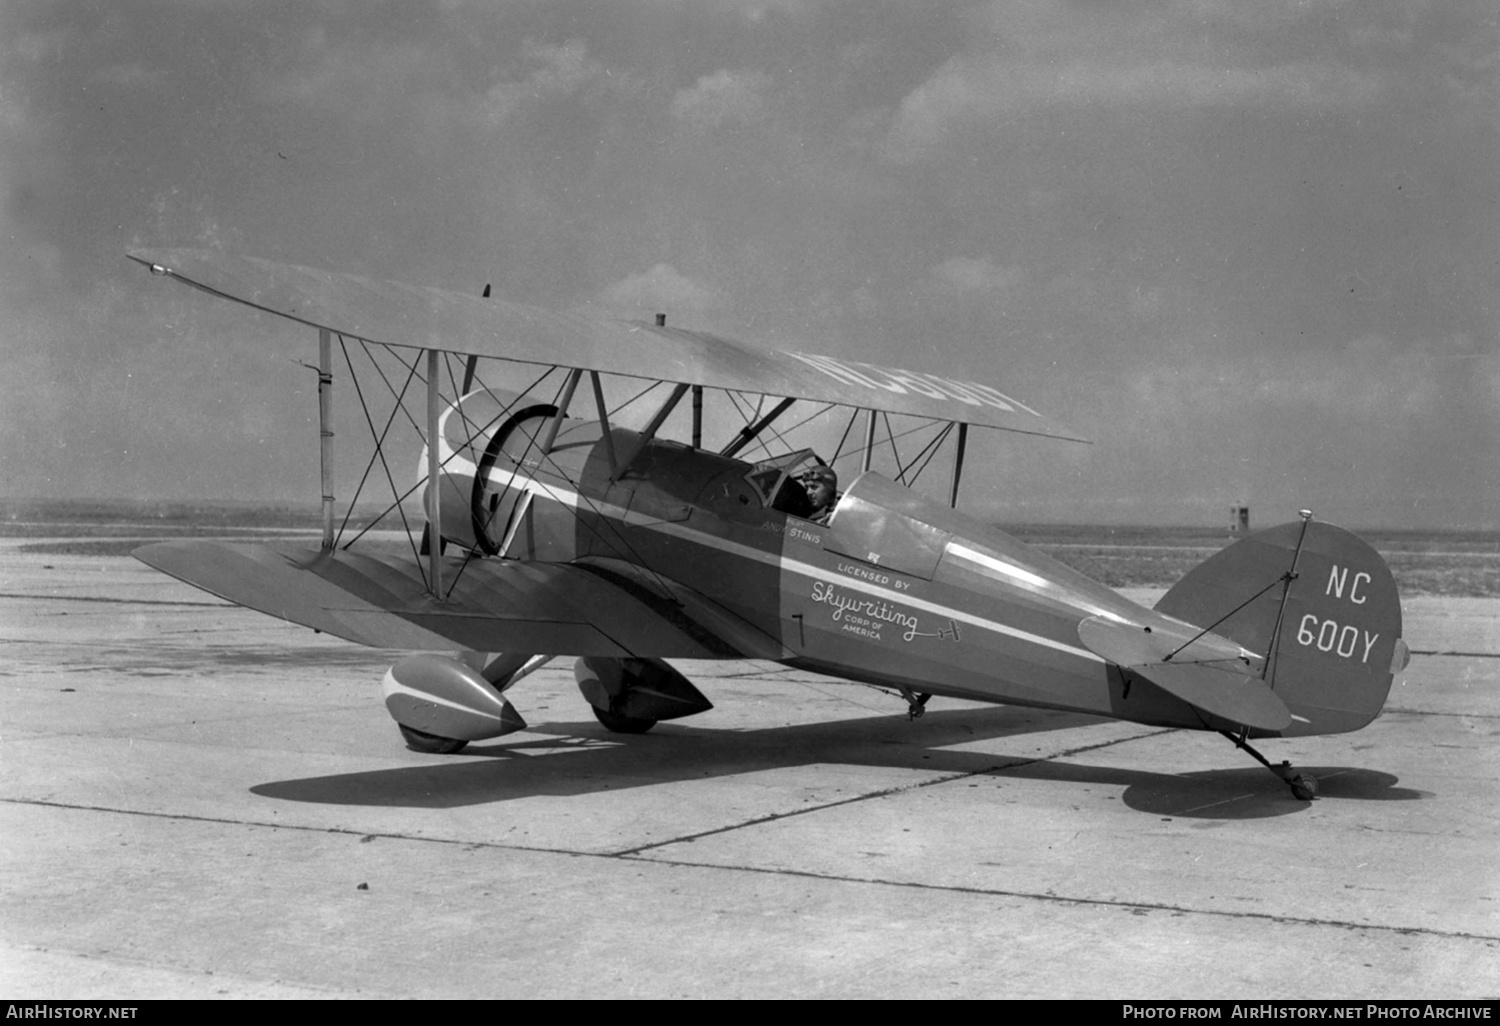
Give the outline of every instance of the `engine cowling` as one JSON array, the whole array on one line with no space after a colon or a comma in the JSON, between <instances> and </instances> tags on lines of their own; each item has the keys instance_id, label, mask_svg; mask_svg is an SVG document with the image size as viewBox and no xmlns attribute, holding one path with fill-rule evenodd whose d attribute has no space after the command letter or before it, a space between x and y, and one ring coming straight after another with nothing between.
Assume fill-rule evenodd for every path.
<instances>
[{"instance_id":1,"label":"engine cowling","mask_svg":"<svg viewBox=\"0 0 1500 1026\"><path fill-rule=\"evenodd\" d=\"M558 407L544 401L532 401L504 390L494 392L488 389L469 394L440 415L437 455L443 469L438 475L441 501L440 534L444 545L455 544L483 556L498 554L516 518L525 514L527 490L514 484L511 474L532 477L543 463L538 449L553 423ZM428 452L424 445L418 469L419 480L426 481ZM429 524L424 534L424 546L429 544L432 532ZM427 501L425 483L422 490L424 509Z\"/></svg>"}]
</instances>

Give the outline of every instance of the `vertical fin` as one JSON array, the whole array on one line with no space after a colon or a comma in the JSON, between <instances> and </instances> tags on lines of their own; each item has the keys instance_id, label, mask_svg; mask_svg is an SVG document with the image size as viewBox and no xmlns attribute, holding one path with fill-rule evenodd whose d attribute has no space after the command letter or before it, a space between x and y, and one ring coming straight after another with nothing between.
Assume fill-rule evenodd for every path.
<instances>
[{"instance_id":1,"label":"vertical fin","mask_svg":"<svg viewBox=\"0 0 1500 1026\"><path fill-rule=\"evenodd\" d=\"M1402 633L1402 610L1394 579L1380 554L1352 533L1322 522L1287 523L1252 535L1220 551L1187 574L1155 605L1158 611L1193 624L1216 624L1213 630L1252 651L1268 652L1268 682L1294 715L1286 735L1335 733L1359 729L1380 714L1394 677L1404 669L1409 657ZM1265 586L1286 574L1295 557L1296 577L1288 582L1284 594Z\"/></svg>"}]
</instances>

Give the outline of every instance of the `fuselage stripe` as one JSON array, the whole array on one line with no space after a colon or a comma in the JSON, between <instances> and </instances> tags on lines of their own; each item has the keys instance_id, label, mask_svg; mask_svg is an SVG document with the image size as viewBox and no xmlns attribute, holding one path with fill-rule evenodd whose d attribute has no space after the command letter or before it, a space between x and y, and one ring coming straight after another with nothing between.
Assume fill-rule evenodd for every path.
<instances>
[{"instance_id":1,"label":"fuselage stripe","mask_svg":"<svg viewBox=\"0 0 1500 1026\"><path fill-rule=\"evenodd\" d=\"M534 478L493 466L489 472L489 483L501 487L520 487L529 493L632 525L645 528L811 578L826 581L888 601L912 607L947 619L951 619L1096 663L1104 663L1104 659L1091 651L933 602L857 579L831 574L824 569L791 557L773 554L674 522L663 521L595 499L585 499L573 488L539 482ZM477 473L477 466L455 455L448 471Z\"/></svg>"},{"instance_id":2,"label":"fuselage stripe","mask_svg":"<svg viewBox=\"0 0 1500 1026\"><path fill-rule=\"evenodd\" d=\"M1016 586L1113 622L1126 623L1132 622L1111 611L1073 595L1067 594L1055 583L1030 571L950 540L945 550L953 556L970 564L981 574L993 579L1003 577Z\"/></svg>"}]
</instances>

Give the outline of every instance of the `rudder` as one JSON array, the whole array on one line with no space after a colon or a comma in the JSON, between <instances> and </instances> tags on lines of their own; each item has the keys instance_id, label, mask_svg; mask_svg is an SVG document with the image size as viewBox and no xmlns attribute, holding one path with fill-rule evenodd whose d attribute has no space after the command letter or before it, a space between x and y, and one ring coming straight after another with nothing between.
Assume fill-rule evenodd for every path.
<instances>
[{"instance_id":1,"label":"rudder","mask_svg":"<svg viewBox=\"0 0 1500 1026\"><path fill-rule=\"evenodd\" d=\"M1226 636L1254 652L1267 654L1274 635L1277 640L1266 667L1266 681L1291 712L1294 720L1281 736L1339 733L1360 729L1380 714L1395 675L1404 669L1410 656L1403 640L1400 599L1392 576L1381 555L1354 534L1329 524L1311 521L1285 524L1251 535L1209 558L1184 576L1155 606L1158 611ZM1295 578L1285 580L1295 564Z\"/></svg>"}]
</instances>

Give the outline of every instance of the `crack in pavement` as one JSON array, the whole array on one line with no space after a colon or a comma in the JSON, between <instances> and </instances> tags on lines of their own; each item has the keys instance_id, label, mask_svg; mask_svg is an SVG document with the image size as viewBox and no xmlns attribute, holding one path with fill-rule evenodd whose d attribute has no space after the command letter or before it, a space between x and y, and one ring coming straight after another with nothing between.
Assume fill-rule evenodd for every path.
<instances>
[{"instance_id":1,"label":"crack in pavement","mask_svg":"<svg viewBox=\"0 0 1500 1026\"><path fill-rule=\"evenodd\" d=\"M1089 897L954 884L941 884L857 876L806 870L647 857L629 853L593 852L551 847L431 837L398 833L370 832L338 827L318 827L222 817L144 811L32 799L0 798L0 803L234 826L256 827L353 837L365 841L380 839L448 845L475 850L498 850L714 871L739 872L831 882L1078 906L1166 912L1292 925L1322 927L1453 940L1500 943L1500 936L1411 926L1400 926L1263 912L1206 909L1161 902Z\"/></svg>"},{"instance_id":2,"label":"crack in pavement","mask_svg":"<svg viewBox=\"0 0 1500 1026\"><path fill-rule=\"evenodd\" d=\"M185 600L168 600L137 598L122 598L103 596L33 594L0 592L0 599L10 599L40 601L61 601L160 606L206 607L228 609L244 608L224 601L212 602Z\"/></svg>"},{"instance_id":3,"label":"crack in pavement","mask_svg":"<svg viewBox=\"0 0 1500 1026\"><path fill-rule=\"evenodd\" d=\"M1401 714L1416 717L1424 716L1462 718L1486 720L1500 718L1500 714L1469 712L1451 712L1387 706L1382 710L1381 715Z\"/></svg>"},{"instance_id":4,"label":"crack in pavement","mask_svg":"<svg viewBox=\"0 0 1500 1026\"><path fill-rule=\"evenodd\" d=\"M623 861L691 868L718 869L821 880L990 897L999 897L1069 905L1169 912L1240 920L1246 919L1293 925L1317 926L1452 939L1500 943L1500 936L1420 927L1355 922L1343 920L1262 912L1207 909L1161 902L1085 897L952 884L941 884L862 877L787 868L773 868L657 858L624 857Z\"/></svg>"},{"instance_id":5,"label":"crack in pavement","mask_svg":"<svg viewBox=\"0 0 1500 1026\"><path fill-rule=\"evenodd\" d=\"M673 844L693 842L699 839L873 799L882 798L944 783L1010 770L1105 748L1131 741L1149 738L1172 732L1173 728L1166 728L1127 737L1085 745L1046 756L1029 759L1016 759L982 769L950 774L935 778L897 786L794 810L769 814L738 823L609 853L618 857L636 856L643 852Z\"/></svg>"}]
</instances>

